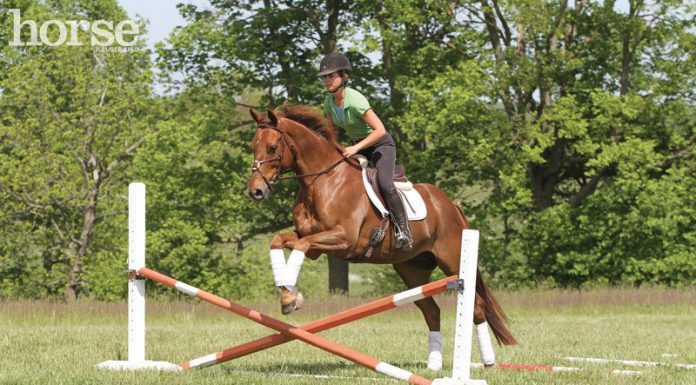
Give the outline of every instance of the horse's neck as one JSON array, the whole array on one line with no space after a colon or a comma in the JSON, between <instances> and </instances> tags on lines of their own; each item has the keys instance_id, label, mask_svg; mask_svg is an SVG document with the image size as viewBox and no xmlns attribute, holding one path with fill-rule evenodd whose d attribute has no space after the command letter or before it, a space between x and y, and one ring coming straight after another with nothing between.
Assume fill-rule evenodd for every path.
<instances>
[{"instance_id":1,"label":"horse's neck","mask_svg":"<svg viewBox=\"0 0 696 385\"><path fill-rule=\"evenodd\" d=\"M289 121L286 125L286 131L291 138L295 147L296 155L296 160L293 169L296 174L300 175L316 173L325 170L339 160L341 156L333 145L326 141L316 135L307 128L295 122Z\"/></svg>"}]
</instances>

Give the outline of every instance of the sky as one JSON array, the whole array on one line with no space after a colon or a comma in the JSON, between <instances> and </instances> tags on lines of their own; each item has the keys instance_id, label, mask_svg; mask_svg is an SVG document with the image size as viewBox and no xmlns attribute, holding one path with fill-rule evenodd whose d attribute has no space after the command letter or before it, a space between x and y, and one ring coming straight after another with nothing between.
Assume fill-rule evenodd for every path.
<instances>
[{"instance_id":1,"label":"sky","mask_svg":"<svg viewBox=\"0 0 696 385\"><path fill-rule=\"evenodd\" d=\"M118 0L119 4L128 12L130 18L134 18L138 15L150 21L149 29L146 35L147 44L150 48L154 48L155 43L165 40L171 31L177 26L182 26L186 23L179 13L176 5L180 3L193 4L201 7L205 7L209 4L207 0Z\"/></svg>"},{"instance_id":2,"label":"sky","mask_svg":"<svg viewBox=\"0 0 696 385\"><path fill-rule=\"evenodd\" d=\"M159 42L164 41L176 27L185 25L185 21L180 15L176 5L180 3L193 4L203 8L209 5L208 0L118 0L119 4L127 11L130 18L135 18L139 16L149 21L148 30L145 35L145 39L148 47L152 50L154 59L154 45ZM167 86L156 81L154 87L154 92L159 95L166 95L172 91L167 91ZM180 78L182 75L171 75L175 78Z\"/></svg>"}]
</instances>

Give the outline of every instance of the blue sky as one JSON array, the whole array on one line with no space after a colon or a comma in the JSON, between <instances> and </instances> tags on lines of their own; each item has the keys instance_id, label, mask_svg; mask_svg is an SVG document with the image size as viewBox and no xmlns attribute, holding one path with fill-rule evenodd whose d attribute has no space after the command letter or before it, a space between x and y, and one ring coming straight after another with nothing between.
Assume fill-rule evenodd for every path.
<instances>
[{"instance_id":1,"label":"blue sky","mask_svg":"<svg viewBox=\"0 0 696 385\"><path fill-rule=\"evenodd\" d=\"M139 16L149 21L148 31L145 37L148 46L154 54L154 44L166 39L176 26L182 26L186 23L179 13L176 5L180 3L193 4L201 7L205 7L209 5L208 0L118 0L119 4L128 12L130 18L135 18ZM155 93L159 95L167 94L166 88L163 84L155 83Z\"/></svg>"},{"instance_id":2,"label":"blue sky","mask_svg":"<svg viewBox=\"0 0 696 385\"><path fill-rule=\"evenodd\" d=\"M131 18L135 18L137 14L149 21L149 29L146 37L148 46L153 48L155 43L166 39L170 32L177 26L184 25L184 21L177 10L176 5L181 3L193 4L202 7L208 6L208 0L118 0L119 4L126 10Z\"/></svg>"}]
</instances>

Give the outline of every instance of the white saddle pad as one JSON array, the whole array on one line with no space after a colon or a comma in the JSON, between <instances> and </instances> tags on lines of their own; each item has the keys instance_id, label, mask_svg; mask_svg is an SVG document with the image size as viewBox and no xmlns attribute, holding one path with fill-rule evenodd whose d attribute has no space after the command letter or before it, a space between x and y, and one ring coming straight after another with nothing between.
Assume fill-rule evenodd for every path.
<instances>
[{"instance_id":1,"label":"white saddle pad","mask_svg":"<svg viewBox=\"0 0 696 385\"><path fill-rule=\"evenodd\" d=\"M412 221L423 220L427 215L427 208L423 199L419 192L415 189L411 183L402 183L396 182L395 185L400 196L409 220ZM379 210L383 218L388 216L388 211L381 202L368 180L366 171L368 162L365 156L357 155L355 157L359 162L362 168L362 179L368 196L373 205Z\"/></svg>"}]
</instances>

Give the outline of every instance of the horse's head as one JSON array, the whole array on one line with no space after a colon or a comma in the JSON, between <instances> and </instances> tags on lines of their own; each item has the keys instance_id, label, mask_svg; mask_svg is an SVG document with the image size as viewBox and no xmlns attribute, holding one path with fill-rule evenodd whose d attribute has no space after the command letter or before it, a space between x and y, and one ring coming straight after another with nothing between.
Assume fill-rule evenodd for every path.
<instances>
[{"instance_id":1,"label":"horse's head","mask_svg":"<svg viewBox=\"0 0 696 385\"><path fill-rule=\"evenodd\" d=\"M291 168L294 158L288 135L280 125L279 120L273 112L268 109L266 118L258 114L250 108L251 117L257 122L256 132L250 146L254 154L254 160L251 167L252 171L248 184L248 193L251 198L258 201L268 199L273 185L277 182L280 175L284 170Z\"/></svg>"}]
</instances>

